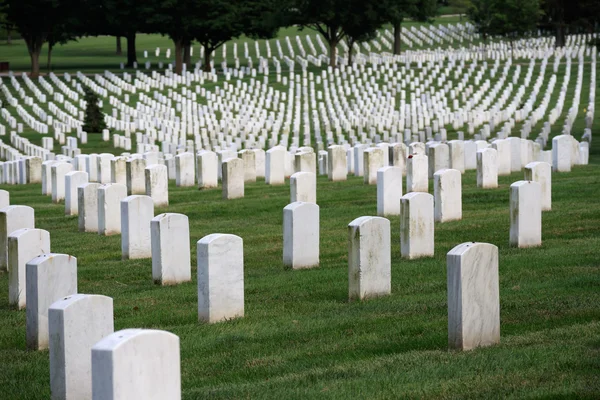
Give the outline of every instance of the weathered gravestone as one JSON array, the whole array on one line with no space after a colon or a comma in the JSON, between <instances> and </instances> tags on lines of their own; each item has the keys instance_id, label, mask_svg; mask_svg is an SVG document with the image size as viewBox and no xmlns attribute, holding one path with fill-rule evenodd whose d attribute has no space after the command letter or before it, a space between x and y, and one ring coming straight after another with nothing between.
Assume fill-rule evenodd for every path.
<instances>
[{"instance_id":1,"label":"weathered gravestone","mask_svg":"<svg viewBox=\"0 0 600 400\"><path fill-rule=\"evenodd\" d=\"M50 377L51 396L53 400L76 400L92 398L92 370L91 351L93 345L114 331L113 312L113 298L99 295L75 294L60 299L53 303L48 310L49 337Z\"/></svg>"},{"instance_id":2,"label":"weathered gravestone","mask_svg":"<svg viewBox=\"0 0 600 400\"><path fill-rule=\"evenodd\" d=\"M92 377L92 400L124 400L133 399L156 400L181 400L180 346L179 339L176 335L165 331L138 329L127 329L112 333L95 344L91 351Z\"/></svg>"},{"instance_id":3,"label":"weathered gravestone","mask_svg":"<svg viewBox=\"0 0 600 400\"><path fill-rule=\"evenodd\" d=\"M127 197L121 201L121 221L122 259L136 259L151 258L151 244L150 223L154 215L154 203L149 196L134 195Z\"/></svg>"},{"instance_id":4,"label":"weathered gravestone","mask_svg":"<svg viewBox=\"0 0 600 400\"><path fill-rule=\"evenodd\" d=\"M77 259L71 255L52 253L41 255L27 262L26 267L26 340L28 349L41 350L48 348L49 342L49 335L48 312L50 305L61 298L77 293Z\"/></svg>"},{"instance_id":5,"label":"weathered gravestone","mask_svg":"<svg viewBox=\"0 0 600 400\"><path fill-rule=\"evenodd\" d=\"M319 265L319 243L320 237L319 206L311 202L302 202L294 202L286 206L283 211L283 264L294 269L307 268Z\"/></svg>"},{"instance_id":6,"label":"weathered gravestone","mask_svg":"<svg viewBox=\"0 0 600 400\"><path fill-rule=\"evenodd\" d=\"M151 221L152 268L152 275L154 282L164 285L170 285L190 281L191 276L190 242L189 223L187 215L172 213L165 213L154 217Z\"/></svg>"},{"instance_id":7,"label":"weathered gravestone","mask_svg":"<svg viewBox=\"0 0 600 400\"><path fill-rule=\"evenodd\" d=\"M197 242L198 295L198 320L212 323L244 316L244 275L243 242L241 237L228 234L210 234Z\"/></svg>"},{"instance_id":8,"label":"weathered gravestone","mask_svg":"<svg viewBox=\"0 0 600 400\"><path fill-rule=\"evenodd\" d=\"M387 295L391 294L391 254L390 221L384 218L364 216L353 220L348 226L348 257L349 269L348 273L349 283L349 299L352 300Z\"/></svg>"},{"instance_id":9,"label":"weathered gravestone","mask_svg":"<svg viewBox=\"0 0 600 400\"><path fill-rule=\"evenodd\" d=\"M447 255L448 324L448 342L451 349L467 350L497 344L500 340L500 315L498 261L498 248L491 244L485 243L467 242L454 247Z\"/></svg>"}]
</instances>

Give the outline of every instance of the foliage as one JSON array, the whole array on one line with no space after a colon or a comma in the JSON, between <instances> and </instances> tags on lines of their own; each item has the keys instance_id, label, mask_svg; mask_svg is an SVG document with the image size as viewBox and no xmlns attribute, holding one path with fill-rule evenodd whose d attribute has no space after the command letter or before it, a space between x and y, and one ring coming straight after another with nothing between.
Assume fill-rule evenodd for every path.
<instances>
[{"instance_id":1,"label":"foliage","mask_svg":"<svg viewBox=\"0 0 600 400\"><path fill-rule=\"evenodd\" d=\"M471 5L467 14L485 40L490 36L498 35L506 37L512 40L525 35L535 29L542 15L539 0L471 0Z\"/></svg>"},{"instance_id":2,"label":"foliage","mask_svg":"<svg viewBox=\"0 0 600 400\"><path fill-rule=\"evenodd\" d=\"M90 133L101 133L103 129L106 129L106 124L104 118L104 114L101 110L98 104L99 100L99 97L93 90L86 86L83 87L85 94L84 99L86 102L85 118L84 119L83 131Z\"/></svg>"}]
</instances>

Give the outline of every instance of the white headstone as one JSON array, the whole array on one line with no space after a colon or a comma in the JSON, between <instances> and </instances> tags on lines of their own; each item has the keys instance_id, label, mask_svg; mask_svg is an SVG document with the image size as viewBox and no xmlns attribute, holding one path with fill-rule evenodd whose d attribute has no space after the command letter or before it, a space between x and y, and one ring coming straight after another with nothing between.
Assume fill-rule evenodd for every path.
<instances>
[{"instance_id":1,"label":"white headstone","mask_svg":"<svg viewBox=\"0 0 600 400\"><path fill-rule=\"evenodd\" d=\"M518 181L510 185L510 245L522 248L540 246L542 243L541 208L541 184L531 181Z\"/></svg>"},{"instance_id":2,"label":"white headstone","mask_svg":"<svg viewBox=\"0 0 600 400\"><path fill-rule=\"evenodd\" d=\"M303 202L316 203L316 184L317 182L316 175L310 172L297 172L290 177L290 185L291 203L298 202Z\"/></svg>"},{"instance_id":3,"label":"white headstone","mask_svg":"<svg viewBox=\"0 0 600 400\"><path fill-rule=\"evenodd\" d=\"M433 196L427 193L412 192L405 195L401 198L400 236L401 246L401 254L403 258L413 259L434 256L434 200Z\"/></svg>"},{"instance_id":4,"label":"white headstone","mask_svg":"<svg viewBox=\"0 0 600 400\"><path fill-rule=\"evenodd\" d=\"M87 172L79 171L71 171L65 175L65 215L71 216L78 215L78 187L88 182L88 176Z\"/></svg>"},{"instance_id":5,"label":"white headstone","mask_svg":"<svg viewBox=\"0 0 600 400\"><path fill-rule=\"evenodd\" d=\"M491 244L485 243L467 242L454 247L447 255L448 324L448 339L449 347L462 350L467 350L499 343L500 339L500 314L499 291L498 248Z\"/></svg>"},{"instance_id":6,"label":"white headstone","mask_svg":"<svg viewBox=\"0 0 600 400\"><path fill-rule=\"evenodd\" d=\"M155 207L165 207L169 204L168 181L168 173L166 165L155 164L145 168L146 194L147 196L151 197L154 202Z\"/></svg>"},{"instance_id":7,"label":"white headstone","mask_svg":"<svg viewBox=\"0 0 600 400\"><path fill-rule=\"evenodd\" d=\"M26 304L26 265L28 261L40 255L50 253L50 235L48 231L40 229L32 229L24 228L12 232L8 237L8 270L9 292L9 304L15 306L19 309L25 308Z\"/></svg>"},{"instance_id":8,"label":"white headstone","mask_svg":"<svg viewBox=\"0 0 600 400\"><path fill-rule=\"evenodd\" d=\"M98 183L84 183L78 187L78 227L80 232L98 232L98 189L101 185Z\"/></svg>"},{"instance_id":9,"label":"white headstone","mask_svg":"<svg viewBox=\"0 0 600 400\"><path fill-rule=\"evenodd\" d=\"M402 196L402 168L390 166L382 168L377 171L377 212L379 216L383 216L400 215L400 200Z\"/></svg>"},{"instance_id":10,"label":"white headstone","mask_svg":"<svg viewBox=\"0 0 600 400\"><path fill-rule=\"evenodd\" d=\"M319 239L320 235L319 212L319 206L312 202L305 202L297 201L286 206L283 211L283 264L294 269L307 268L318 266L319 262Z\"/></svg>"},{"instance_id":11,"label":"white headstone","mask_svg":"<svg viewBox=\"0 0 600 400\"><path fill-rule=\"evenodd\" d=\"M229 158L222 161L222 173L223 199L229 199L244 198L244 161L238 158Z\"/></svg>"},{"instance_id":12,"label":"white headstone","mask_svg":"<svg viewBox=\"0 0 600 400\"><path fill-rule=\"evenodd\" d=\"M0 270L7 270L7 266L8 260L7 256L8 246L8 236L14 231L25 228L33 229L35 225L34 209L28 206L17 205L13 205L0 209Z\"/></svg>"},{"instance_id":13,"label":"white headstone","mask_svg":"<svg viewBox=\"0 0 600 400\"><path fill-rule=\"evenodd\" d=\"M186 152L175 156L176 170L176 186L181 187L190 187L195 186L195 167L194 154Z\"/></svg>"},{"instance_id":14,"label":"white headstone","mask_svg":"<svg viewBox=\"0 0 600 400\"><path fill-rule=\"evenodd\" d=\"M428 159L426 155L417 154L415 155L410 155L407 160L406 187L407 193L412 192L428 192Z\"/></svg>"},{"instance_id":15,"label":"white headstone","mask_svg":"<svg viewBox=\"0 0 600 400\"><path fill-rule=\"evenodd\" d=\"M154 203L151 197L139 195L135 195L124 198L121 202L121 219L122 259L134 259L151 258L151 242L150 223L154 215Z\"/></svg>"},{"instance_id":16,"label":"white headstone","mask_svg":"<svg viewBox=\"0 0 600 400\"><path fill-rule=\"evenodd\" d=\"M65 199L65 175L73 170L73 166L66 162L57 162L51 166L52 192L52 200L55 204Z\"/></svg>"},{"instance_id":17,"label":"white headstone","mask_svg":"<svg viewBox=\"0 0 600 400\"><path fill-rule=\"evenodd\" d=\"M444 222L458 220L462 219L462 196L461 175L460 171L453 169L443 169L437 171L434 175L434 217L436 222Z\"/></svg>"},{"instance_id":18,"label":"white headstone","mask_svg":"<svg viewBox=\"0 0 600 400\"><path fill-rule=\"evenodd\" d=\"M328 179L331 181L345 181L347 178L347 169L346 152L342 146L337 145L333 145L328 148Z\"/></svg>"},{"instance_id":19,"label":"white headstone","mask_svg":"<svg viewBox=\"0 0 600 400\"><path fill-rule=\"evenodd\" d=\"M557 135L552 140L552 148L553 170L555 172L570 172L572 164L571 159L572 150L571 148L572 144L570 135Z\"/></svg>"},{"instance_id":20,"label":"white headstone","mask_svg":"<svg viewBox=\"0 0 600 400\"><path fill-rule=\"evenodd\" d=\"M244 273L243 242L241 237L228 234L210 234L197 242L198 297L198 314L199 320L211 323L222 321L244 316Z\"/></svg>"},{"instance_id":21,"label":"white headstone","mask_svg":"<svg viewBox=\"0 0 600 400\"><path fill-rule=\"evenodd\" d=\"M67 400L86 399L92 399L92 373L91 350L93 345L114 331L113 312L113 300L109 297L98 295L76 294L61 299L53 303L48 310L50 370L50 383L52 399L63 399Z\"/></svg>"},{"instance_id":22,"label":"white headstone","mask_svg":"<svg viewBox=\"0 0 600 400\"><path fill-rule=\"evenodd\" d=\"M541 188L541 211L551 211L552 195L552 185L551 180L552 168L550 164L543 162L532 162L525 166L524 180L529 181L533 181L539 183Z\"/></svg>"},{"instance_id":23,"label":"white headstone","mask_svg":"<svg viewBox=\"0 0 600 400\"><path fill-rule=\"evenodd\" d=\"M121 233L121 201L127 197L127 189L126 185L114 183L115 184L105 184L98 187L98 234L107 236Z\"/></svg>"},{"instance_id":24,"label":"white headstone","mask_svg":"<svg viewBox=\"0 0 600 400\"><path fill-rule=\"evenodd\" d=\"M353 220L348 226L349 255L348 253L349 267L348 277L349 281L349 299L363 299L391 294L391 253L390 222L387 218L364 216Z\"/></svg>"},{"instance_id":25,"label":"white headstone","mask_svg":"<svg viewBox=\"0 0 600 400\"><path fill-rule=\"evenodd\" d=\"M272 185L279 185L284 184L285 177L284 164L284 153L286 153L285 147L277 146L270 149L266 152L266 164L265 179L267 184Z\"/></svg>"},{"instance_id":26,"label":"white headstone","mask_svg":"<svg viewBox=\"0 0 600 400\"><path fill-rule=\"evenodd\" d=\"M133 195L146 194L146 185L145 176L146 160L141 158L134 158L126 161L126 178L128 193L128 195Z\"/></svg>"},{"instance_id":27,"label":"white headstone","mask_svg":"<svg viewBox=\"0 0 600 400\"><path fill-rule=\"evenodd\" d=\"M486 148L481 150L477 151L477 187L485 189L492 189L498 187L498 174L497 151L492 148Z\"/></svg>"},{"instance_id":28,"label":"white headstone","mask_svg":"<svg viewBox=\"0 0 600 400\"><path fill-rule=\"evenodd\" d=\"M94 345L91 352L92 376L92 400L101 400L140 399L149 400L181 400L181 381L180 348L179 337L169 332L157 330L135 329L127 329L115 332L105 337Z\"/></svg>"},{"instance_id":29,"label":"white headstone","mask_svg":"<svg viewBox=\"0 0 600 400\"><path fill-rule=\"evenodd\" d=\"M48 310L50 305L61 298L77 293L77 259L71 255L51 253L49 254L41 255L27 262L26 267L26 296L27 300L26 311L26 338L28 350L42 350L49 347L49 337Z\"/></svg>"},{"instance_id":30,"label":"white headstone","mask_svg":"<svg viewBox=\"0 0 600 400\"><path fill-rule=\"evenodd\" d=\"M165 213L154 217L151 221L152 265L152 274L154 282L164 285L170 285L190 281L191 275L190 238L188 217L186 215L173 213Z\"/></svg>"},{"instance_id":31,"label":"white headstone","mask_svg":"<svg viewBox=\"0 0 600 400\"><path fill-rule=\"evenodd\" d=\"M199 189L203 189L214 188L218 186L218 170L217 172L218 164L217 157L216 153L209 151L202 151L197 154L198 174L198 181Z\"/></svg>"}]
</instances>

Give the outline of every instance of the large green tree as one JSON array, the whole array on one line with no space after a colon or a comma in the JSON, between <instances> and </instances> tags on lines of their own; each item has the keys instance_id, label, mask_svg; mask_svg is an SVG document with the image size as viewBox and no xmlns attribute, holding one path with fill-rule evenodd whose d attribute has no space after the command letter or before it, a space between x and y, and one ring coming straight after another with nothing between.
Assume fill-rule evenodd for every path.
<instances>
[{"instance_id":1,"label":"large green tree","mask_svg":"<svg viewBox=\"0 0 600 400\"><path fill-rule=\"evenodd\" d=\"M384 5L384 14L387 22L391 23L394 31L394 39L393 50L396 55L401 54L401 40L402 24L405 19L409 18L413 20L425 22L430 22L432 18L436 15L438 5L436 0L381 0Z\"/></svg>"},{"instance_id":2,"label":"large green tree","mask_svg":"<svg viewBox=\"0 0 600 400\"><path fill-rule=\"evenodd\" d=\"M544 13L541 26L553 30L556 38L555 44L558 48L565 45L567 31L578 32L592 32L598 29L598 25L600 22L600 0L544 0L542 7Z\"/></svg>"},{"instance_id":3,"label":"large green tree","mask_svg":"<svg viewBox=\"0 0 600 400\"><path fill-rule=\"evenodd\" d=\"M353 50L354 43L359 43L371 40L376 37L377 31L386 21L384 10L381 6L381 0L348 0L348 8L352 12L347 12L343 18L342 29L345 34L345 39L349 48L348 53L348 64L352 64Z\"/></svg>"},{"instance_id":4,"label":"large green tree","mask_svg":"<svg viewBox=\"0 0 600 400\"><path fill-rule=\"evenodd\" d=\"M70 0L0 0L0 5L5 11L7 19L12 23L25 41L31 61L31 76L35 78L39 75L40 67L39 59L43 46L54 31L55 27L61 26L65 29L71 29L74 25L69 22L74 18L78 18L82 21L87 18L87 14L83 12L82 6L86 3L84 1ZM65 32L65 35L70 35L72 32Z\"/></svg>"}]
</instances>

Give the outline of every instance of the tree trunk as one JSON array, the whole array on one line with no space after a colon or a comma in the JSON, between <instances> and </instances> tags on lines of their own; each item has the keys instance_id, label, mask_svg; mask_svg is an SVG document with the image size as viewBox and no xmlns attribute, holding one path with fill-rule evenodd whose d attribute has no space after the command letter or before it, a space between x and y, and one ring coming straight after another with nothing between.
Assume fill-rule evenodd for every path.
<instances>
[{"instance_id":1,"label":"tree trunk","mask_svg":"<svg viewBox=\"0 0 600 400\"><path fill-rule=\"evenodd\" d=\"M45 37L40 35L40 36L27 37L23 39L25 39L28 50L30 56L31 64L31 71L30 78L37 78L40 72L40 68L39 59L44 41L45 41Z\"/></svg>"},{"instance_id":2,"label":"tree trunk","mask_svg":"<svg viewBox=\"0 0 600 400\"><path fill-rule=\"evenodd\" d=\"M175 73L179 75L181 75L182 74L183 56L184 47L183 42L180 38L176 39L172 39L175 45Z\"/></svg>"},{"instance_id":3,"label":"tree trunk","mask_svg":"<svg viewBox=\"0 0 600 400\"><path fill-rule=\"evenodd\" d=\"M137 62L136 48L136 44L135 42L136 38L136 34L135 32L133 33L128 33L126 37L127 39L127 67L132 68L134 64L134 62Z\"/></svg>"},{"instance_id":4,"label":"tree trunk","mask_svg":"<svg viewBox=\"0 0 600 400\"><path fill-rule=\"evenodd\" d=\"M51 61L53 46L54 46L52 42L49 42L48 44L47 63L47 71L50 72L51 66Z\"/></svg>"},{"instance_id":5,"label":"tree trunk","mask_svg":"<svg viewBox=\"0 0 600 400\"><path fill-rule=\"evenodd\" d=\"M350 66L352 65L353 57L353 50L354 40L350 39L349 41L348 39L348 44L349 48L348 53L348 66Z\"/></svg>"},{"instance_id":6,"label":"tree trunk","mask_svg":"<svg viewBox=\"0 0 600 400\"><path fill-rule=\"evenodd\" d=\"M7 25L7 34L6 43L7 45L11 45L12 43L12 30L10 25Z\"/></svg>"},{"instance_id":7,"label":"tree trunk","mask_svg":"<svg viewBox=\"0 0 600 400\"><path fill-rule=\"evenodd\" d=\"M394 54L396 55L400 55L401 53L401 33L402 29L401 22L396 22L398 23L394 23Z\"/></svg>"},{"instance_id":8,"label":"tree trunk","mask_svg":"<svg viewBox=\"0 0 600 400\"><path fill-rule=\"evenodd\" d=\"M183 64L185 64L187 69L191 69L191 43L186 41L183 48Z\"/></svg>"},{"instance_id":9,"label":"tree trunk","mask_svg":"<svg viewBox=\"0 0 600 400\"><path fill-rule=\"evenodd\" d=\"M116 55L122 55L122 43L121 36L116 36Z\"/></svg>"},{"instance_id":10,"label":"tree trunk","mask_svg":"<svg viewBox=\"0 0 600 400\"><path fill-rule=\"evenodd\" d=\"M559 22L556 27L556 36L555 47L564 47L565 43L565 25L561 22Z\"/></svg>"},{"instance_id":11,"label":"tree trunk","mask_svg":"<svg viewBox=\"0 0 600 400\"><path fill-rule=\"evenodd\" d=\"M205 45L204 48L204 60L203 71L206 72L210 72L211 70L210 61L213 50L212 48Z\"/></svg>"},{"instance_id":12,"label":"tree trunk","mask_svg":"<svg viewBox=\"0 0 600 400\"><path fill-rule=\"evenodd\" d=\"M334 39L330 39L329 41L330 53L330 63L329 65L334 68L336 67L337 50L337 46L338 42Z\"/></svg>"}]
</instances>

